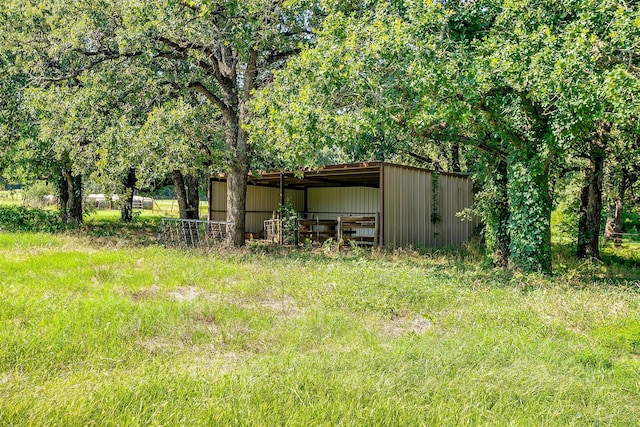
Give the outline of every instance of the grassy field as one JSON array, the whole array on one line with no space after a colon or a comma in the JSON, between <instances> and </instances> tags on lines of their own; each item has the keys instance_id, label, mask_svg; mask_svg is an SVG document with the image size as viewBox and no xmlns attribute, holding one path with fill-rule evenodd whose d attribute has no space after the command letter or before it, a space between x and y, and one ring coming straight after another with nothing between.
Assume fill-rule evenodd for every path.
<instances>
[{"instance_id":1,"label":"grassy field","mask_svg":"<svg viewBox=\"0 0 640 427\"><path fill-rule=\"evenodd\" d=\"M136 211L136 214L143 217L153 216L164 217L178 217L179 215L177 200L167 199L169 200L159 199L154 199L153 210L148 210ZM17 205L22 203L22 190L14 190L10 191L0 191L0 205ZM91 210L90 216L106 219L118 218L120 214L119 210L104 210ZM200 213L200 217L206 219L207 213L207 201L201 201L199 207ZM55 209L52 205L51 209Z\"/></svg>"},{"instance_id":2,"label":"grassy field","mask_svg":"<svg viewBox=\"0 0 640 427\"><path fill-rule=\"evenodd\" d=\"M17 190L19 191L0 191L0 205L5 204L5 205L9 205L20 204L22 199L21 195L21 191Z\"/></svg>"},{"instance_id":3,"label":"grassy field","mask_svg":"<svg viewBox=\"0 0 640 427\"><path fill-rule=\"evenodd\" d=\"M125 240L111 236L96 224L101 233L55 234L0 234L0 425L505 425L638 425L640 417L640 254L633 246L616 253L607 250L606 262L576 262L556 251L556 273L552 278L483 269L473 252L311 254L307 252L264 255L247 252L208 254L162 249L143 239Z\"/></svg>"}]
</instances>

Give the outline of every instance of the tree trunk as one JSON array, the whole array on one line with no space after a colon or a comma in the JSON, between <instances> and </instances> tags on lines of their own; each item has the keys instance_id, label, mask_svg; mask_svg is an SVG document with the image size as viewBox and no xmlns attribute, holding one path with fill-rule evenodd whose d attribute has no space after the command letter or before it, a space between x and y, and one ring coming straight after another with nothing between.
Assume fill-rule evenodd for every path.
<instances>
[{"instance_id":1,"label":"tree trunk","mask_svg":"<svg viewBox=\"0 0 640 427\"><path fill-rule=\"evenodd\" d=\"M199 213L200 202L199 197L199 182L198 175L194 174L187 174L185 178L186 186L186 201L188 212L190 219L199 219L200 216Z\"/></svg>"},{"instance_id":2,"label":"tree trunk","mask_svg":"<svg viewBox=\"0 0 640 427\"><path fill-rule=\"evenodd\" d=\"M60 212L60 217L62 222L66 224L69 220L68 209L69 193L68 189L66 173L64 169L65 168L61 168L61 173L58 180L58 191L59 195L58 204Z\"/></svg>"},{"instance_id":3,"label":"tree trunk","mask_svg":"<svg viewBox=\"0 0 640 427\"><path fill-rule=\"evenodd\" d=\"M609 212L607 222L605 229L605 238L608 240L613 240L616 246L620 246L622 242L622 234L624 231L623 215L624 205L624 197L627 189L631 181L627 178L627 174L623 173L618 184L616 198L612 206L609 207Z\"/></svg>"},{"instance_id":4,"label":"tree trunk","mask_svg":"<svg viewBox=\"0 0 640 427\"><path fill-rule=\"evenodd\" d=\"M121 208L121 221L129 223L133 221L133 200L135 188L137 181L136 173L134 168L130 168L124 181L124 190L122 203Z\"/></svg>"},{"instance_id":5,"label":"tree trunk","mask_svg":"<svg viewBox=\"0 0 640 427\"><path fill-rule=\"evenodd\" d=\"M231 223L229 227L229 243L234 246L239 247L245 245L245 227L246 205L246 198L249 164L247 139L249 135L240 127L241 119L240 115L230 114L225 119L226 129L225 136L227 145L230 146L233 154L227 179L227 221ZM240 111L246 110L243 105Z\"/></svg>"},{"instance_id":6,"label":"tree trunk","mask_svg":"<svg viewBox=\"0 0 640 427\"><path fill-rule=\"evenodd\" d=\"M82 191L82 175L73 175L69 168L63 167L61 180L59 189L60 191L60 199L61 217L62 221L68 224L79 224L83 222Z\"/></svg>"},{"instance_id":7,"label":"tree trunk","mask_svg":"<svg viewBox=\"0 0 640 427\"><path fill-rule=\"evenodd\" d=\"M451 148L451 170L452 172L457 173L461 172L460 159L460 150L459 145L457 142L453 142Z\"/></svg>"},{"instance_id":8,"label":"tree trunk","mask_svg":"<svg viewBox=\"0 0 640 427\"><path fill-rule=\"evenodd\" d=\"M71 223L79 224L83 222L82 177L81 175L72 175L70 180L69 191L70 198L69 199L69 219Z\"/></svg>"},{"instance_id":9,"label":"tree trunk","mask_svg":"<svg viewBox=\"0 0 640 427\"><path fill-rule=\"evenodd\" d=\"M486 185L489 192L486 196L488 197L486 209L483 213L485 225L485 238L487 255L491 260L493 265L497 267L507 267L509 258L509 250L510 238L508 225L509 223L509 209L507 189L507 165L505 161L499 160L496 169L490 172Z\"/></svg>"},{"instance_id":10,"label":"tree trunk","mask_svg":"<svg viewBox=\"0 0 640 427\"><path fill-rule=\"evenodd\" d=\"M238 74L239 53L230 44L222 43L215 47L219 55L211 59L217 62L215 77L219 84L221 98L210 91L200 82L193 82L190 86L197 90L221 110L225 126L225 144L229 152L229 160L227 180L227 221L231 224L228 229L228 242L234 246L243 246L245 242L245 229L247 178L249 167L249 153L247 141L248 135L240 124L249 122L249 115L247 104L255 88L258 74L257 60L259 52L257 47L251 49L249 57L244 69Z\"/></svg>"},{"instance_id":11,"label":"tree trunk","mask_svg":"<svg viewBox=\"0 0 640 427\"><path fill-rule=\"evenodd\" d=\"M614 232L615 224L614 225L615 217L615 212L616 206L615 201L608 206L607 213L607 219L605 223L604 238L605 241L609 241L614 240L615 236L615 230Z\"/></svg>"},{"instance_id":12,"label":"tree trunk","mask_svg":"<svg viewBox=\"0 0 640 427\"><path fill-rule=\"evenodd\" d=\"M545 166L548 162L541 158L533 147L528 150L514 149L508 159L508 194L510 215L509 219L510 243L510 260L514 267L520 270L530 272L534 271L546 273L551 273L552 267L550 241L551 231L550 227L551 207L551 200L548 189L548 174Z\"/></svg>"},{"instance_id":13,"label":"tree trunk","mask_svg":"<svg viewBox=\"0 0 640 427\"><path fill-rule=\"evenodd\" d=\"M230 227L229 234L230 243L236 247L245 245L245 226L246 204L246 194L248 174L248 166L239 162L232 166L227 181L227 221L233 223Z\"/></svg>"},{"instance_id":14,"label":"tree trunk","mask_svg":"<svg viewBox=\"0 0 640 427\"><path fill-rule=\"evenodd\" d=\"M578 229L578 239L576 255L582 258L589 256L598 259L600 258L599 245L599 238L601 222L602 208L602 187L604 170L605 152L601 141L596 141L592 143L590 151L590 167L587 172L586 183L582 190Z\"/></svg>"},{"instance_id":15,"label":"tree trunk","mask_svg":"<svg viewBox=\"0 0 640 427\"><path fill-rule=\"evenodd\" d=\"M184 178L182 174L179 170L172 170L172 177L173 183L175 188L179 211L179 218L186 219L187 212L186 199L186 193L184 183Z\"/></svg>"},{"instance_id":16,"label":"tree trunk","mask_svg":"<svg viewBox=\"0 0 640 427\"><path fill-rule=\"evenodd\" d=\"M180 170L174 170L172 173L173 182L176 190L180 219L199 219L199 201L197 193L198 189L198 178L190 174L185 177ZM195 201L194 198L194 191L195 193Z\"/></svg>"}]
</instances>

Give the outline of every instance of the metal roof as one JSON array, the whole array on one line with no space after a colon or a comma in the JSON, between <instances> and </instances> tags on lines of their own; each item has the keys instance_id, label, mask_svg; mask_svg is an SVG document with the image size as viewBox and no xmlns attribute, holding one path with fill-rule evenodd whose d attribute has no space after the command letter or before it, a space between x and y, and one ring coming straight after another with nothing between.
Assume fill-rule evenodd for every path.
<instances>
[{"instance_id":1,"label":"metal roof","mask_svg":"<svg viewBox=\"0 0 640 427\"><path fill-rule=\"evenodd\" d=\"M287 171L272 170L249 174L248 181L249 185L276 187L280 186L281 174L285 188L299 189L319 187L335 187L358 186L379 188L380 184L380 177L382 166L385 165L416 170L431 171L426 169L411 166L382 162L363 162L358 163L331 165L323 166L309 170ZM216 175L214 179L225 181L226 175ZM445 173L440 172L443 174L468 177L466 175Z\"/></svg>"}]
</instances>

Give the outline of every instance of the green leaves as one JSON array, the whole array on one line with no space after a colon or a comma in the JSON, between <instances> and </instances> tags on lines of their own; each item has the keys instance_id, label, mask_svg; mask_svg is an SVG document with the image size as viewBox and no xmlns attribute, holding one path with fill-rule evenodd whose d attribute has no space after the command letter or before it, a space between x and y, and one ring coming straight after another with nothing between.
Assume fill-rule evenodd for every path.
<instances>
[{"instance_id":1,"label":"green leaves","mask_svg":"<svg viewBox=\"0 0 640 427\"><path fill-rule=\"evenodd\" d=\"M59 215L55 212L37 208L30 208L22 206L0 206L0 231L19 232L57 232L65 230L67 226L61 222Z\"/></svg>"}]
</instances>

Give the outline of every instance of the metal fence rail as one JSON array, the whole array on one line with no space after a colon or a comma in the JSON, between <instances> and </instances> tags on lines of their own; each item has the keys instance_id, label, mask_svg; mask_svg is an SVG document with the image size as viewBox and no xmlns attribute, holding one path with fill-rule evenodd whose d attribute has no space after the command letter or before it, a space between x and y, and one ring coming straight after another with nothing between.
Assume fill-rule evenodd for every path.
<instances>
[{"instance_id":1,"label":"metal fence rail","mask_svg":"<svg viewBox=\"0 0 640 427\"><path fill-rule=\"evenodd\" d=\"M157 239L160 244L169 247L190 247L209 248L214 246L218 246L224 242L228 234L230 226L234 223L219 221L189 220L185 219L166 218L161 220L157 233Z\"/></svg>"}]
</instances>

